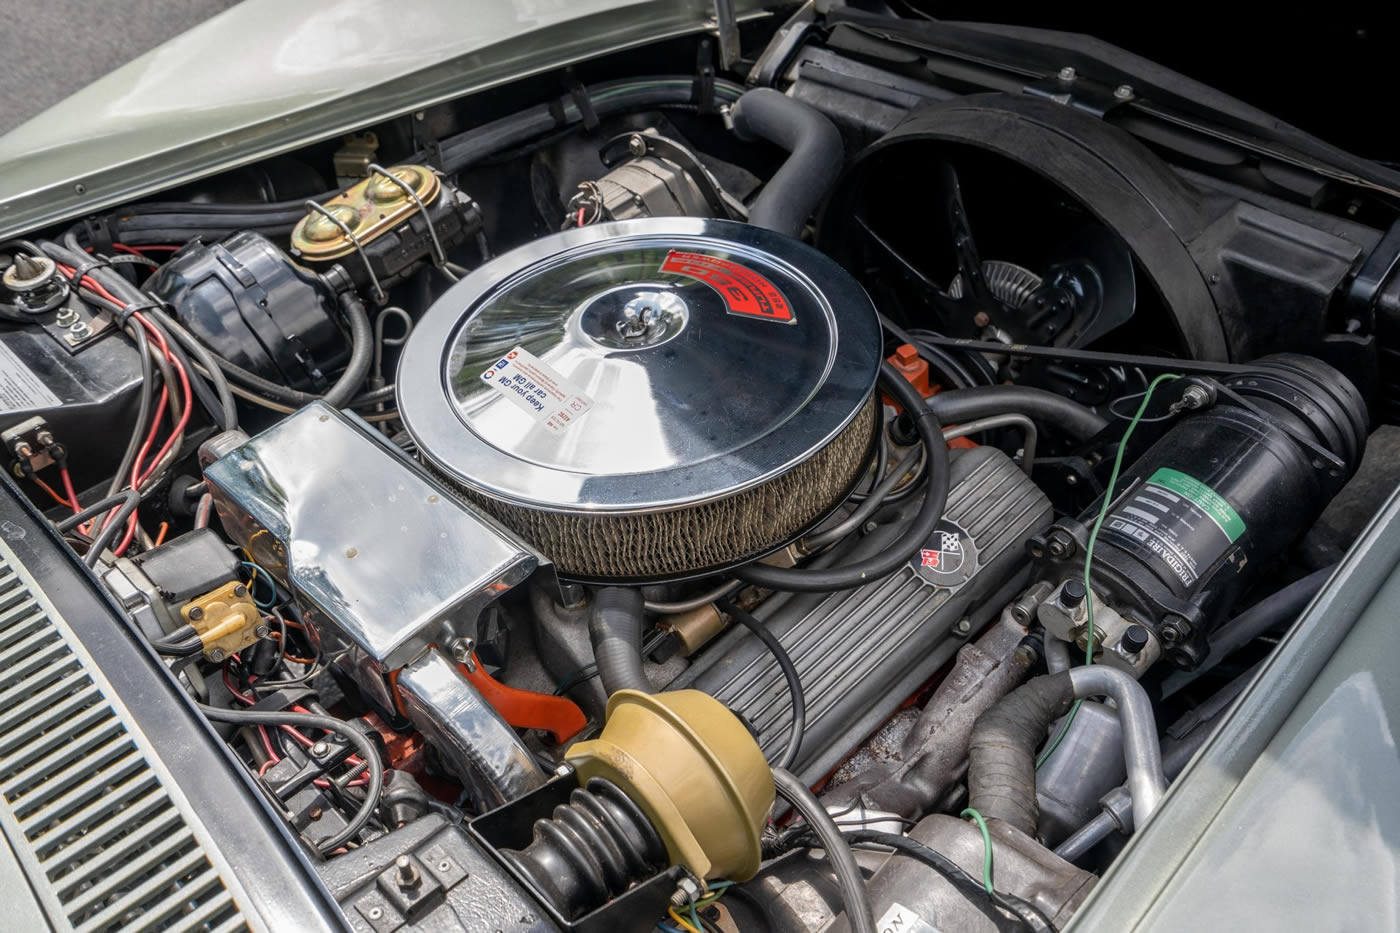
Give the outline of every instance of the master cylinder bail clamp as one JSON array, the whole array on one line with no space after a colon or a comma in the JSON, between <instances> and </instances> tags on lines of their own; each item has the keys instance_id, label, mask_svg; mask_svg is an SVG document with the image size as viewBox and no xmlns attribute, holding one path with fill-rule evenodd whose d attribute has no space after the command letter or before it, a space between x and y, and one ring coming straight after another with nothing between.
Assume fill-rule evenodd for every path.
<instances>
[{"instance_id":1,"label":"master cylinder bail clamp","mask_svg":"<svg viewBox=\"0 0 1400 933\"><path fill-rule=\"evenodd\" d=\"M1094 545L1088 592L1082 584L1086 547L1103 500L1096 501L1076 519L1060 520L1028 543L1040 578L1060 584L1038 613L1048 633L1086 648L1089 642L1086 603L1092 601L1096 663L1110 663L1138 676L1160 656L1185 669L1195 668L1208 653L1209 633L1259 571L1308 528L1360 465L1369 424L1364 399L1344 376L1320 359L1284 353L1257 360L1253 370L1214 380L1192 377L1182 380L1177 422L1122 474Z\"/></svg>"}]
</instances>

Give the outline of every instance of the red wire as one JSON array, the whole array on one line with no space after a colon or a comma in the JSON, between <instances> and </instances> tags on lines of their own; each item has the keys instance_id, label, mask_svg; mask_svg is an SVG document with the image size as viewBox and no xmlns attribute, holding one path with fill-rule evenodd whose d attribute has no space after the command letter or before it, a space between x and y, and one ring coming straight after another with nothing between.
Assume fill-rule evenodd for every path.
<instances>
[{"instance_id":1,"label":"red wire","mask_svg":"<svg viewBox=\"0 0 1400 933\"><path fill-rule=\"evenodd\" d=\"M65 467L60 467L60 474L65 491L68 497L68 502L76 515L81 511L79 500L74 487L69 470Z\"/></svg>"},{"instance_id":2,"label":"red wire","mask_svg":"<svg viewBox=\"0 0 1400 933\"><path fill-rule=\"evenodd\" d=\"M144 251L152 251L169 252L178 251L181 247L173 245L143 245L134 247L124 244L118 243L113 245L113 250L119 252L137 255L141 255Z\"/></svg>"},{"instance_id":3,"label":"red wire","mask_svg":"<svg viewBox=\"0 0 1400 933\"><path fill-rule=\"evenodd\" d=\"M234 697L243 704L251 706L255 701L252 696L242 693L232 682L227 664L225 664L222 673L222 678L225 686ZM304 747L311 747L315 742L292 726L283 724L278 727ZM271 756L276 757L272 745L264 727L260 726L261 736L265 744L265 749ZM347 786L359 786L368 783L368 775L361 775L350 781ZM345 763L351 767L358 766L362 760L353 754L346 758ZM293 705L290 709L295 713L312 714L300 705ZM319 788L329 786L327 782L319 780L315 782Z\"/></svg>"},{"instance_id":4,"label":"red wire","mask_svg":"<svg viewBox=\"0 0 1400 933\"><path fill-rule=\"evenodd\" d=\"M580 207L577 213L576 225L581 228L584 224L585 208Z\"/></svg>"},{"instance_id":5,"label":"red wire","mask_svg":"<svg viewBox=\"0 0 1400 933\"><path fill-rule=\"evenodd\" d=\"M140 478L141 483L150 477L156 467L167 454L178 436L182 435L189 422L193 407L193 394L188 375L181 363L173 357L163 334L142 313L136 312L131 315L155 338L164 356L172 365L179 376L183 398L183 408L180 419L173 429L165 444L155 456L150 467ZM132 487L139 488L139 482Z\"/></svg>"},{"instance_id":6,"label":"red wire","mask_svg":"<svg viewBox=\"0 0 1400 933\"><path fill-rule=\"evenodd\" d=\"M155 340L163 355L179 375L183 400L181 418L173 428L165 443L152 460L149 468L143 469L147 455L158 434L168 399L168 387L163 387L153 424L133 464L130 488L137 489L149 478L188 424L192 413L193 395L188 375L182 364L172 355L163 334L141 313L135 312L131 315ZM125 309L128 305L88 275L79 280L80 287L87 288L120 308ZM133 511L122 540L114 551L119 557L129 547L138 527L138 515ZM60 270L71 279L76 270L70 266L59 264ZM108 522L115 513L114 509L108 516Z\"/></svg>"}]
</instances>

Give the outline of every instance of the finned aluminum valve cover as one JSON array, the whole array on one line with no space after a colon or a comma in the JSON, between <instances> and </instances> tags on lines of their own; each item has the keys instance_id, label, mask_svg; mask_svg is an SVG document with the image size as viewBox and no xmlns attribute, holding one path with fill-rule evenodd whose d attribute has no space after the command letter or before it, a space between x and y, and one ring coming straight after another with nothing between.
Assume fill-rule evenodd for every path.
<instances>
[{"instance_id":1,"label":"finned aluminum valve cover","mask_svg":"<svg viewBox=\"0 0 1400 933\"><path fill-rule=\"evenodd\" d=\"M447 291L425 314L405 347L397 380L399 411L424 460L552 559L564 574L585 579L642 580L684 577L721 569L769 553L811 527L845 497L866 466L878 423L874 388L882 347L874 306L859 285L830 259L795 240L747 224L684 218L657 218L585 227L546 237L488 263Z\"/></svg>"}]
</instances>

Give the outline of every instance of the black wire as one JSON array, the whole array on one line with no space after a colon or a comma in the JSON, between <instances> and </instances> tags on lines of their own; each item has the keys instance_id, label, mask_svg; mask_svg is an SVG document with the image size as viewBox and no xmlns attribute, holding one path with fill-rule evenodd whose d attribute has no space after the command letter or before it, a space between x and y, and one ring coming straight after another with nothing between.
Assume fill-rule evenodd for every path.
<instances>
[{"instance_id":1,"label":"black wire","mask_svg":"<svg viewBox=\"0 0 1400 933\"><path fill-rule=\"evenodd\" d=\"M852 843L867 843L894 849L918 860L932 868L957 888L972 897L973 902L1000 928L1006 928L1006 918L1000 915L996 908L1006 911L1019 921L1018 926L1033 930L1053 930L1052 925L1038 909L1019 898L995 891L989 893L983 884L942 853L914 839L900 835L869 830L852 830L846 833Z\"/></svg>"},{"instance_id":2,"label":"black wire","mask_svg":"<svg viewBox=\"0 0 1400 933\"><path fill-rule=\"evenodd\" d=\"M111 495L84 508L77 513L66 517L54 525L60 533L67 533L89 519L101 513L116 507L125 502L129 494L129 490Z\"/></svg>"},{"instance_id":3,"label":"black wire","mask_svg":"<svg viewBox=\"0 0 1400 933\"><path fill-rule=\"evenodd\" d=\"M949 488L948 450L937 419L917 389L888 363L881 363L880 383L912 416L917 433L926 450L929 480L921 506L896 540L880 553L843 567L817 570L810 568L783 568L754 562L734 570L734 575L745 582L771 589L801 592L828 592L854 588L885 577L899 569L930 537L941 520Z\"/></svg>"},{"instance_id":4,"label":"black wire","mask_svg":"<svg viewBox=\"0 0 1400 933\"><path fill-rule=\"evenodd\" d=\"M377 751L369 738L343 721L332 717L308 713L255 711L244 709L227 709L197 704L206 717L212 720L243 725L287 725L318 729L343 735L356 749L363 762L369 778L365 799L342 831L317 845L323 854L328 854L354 838L369 822L378 807L383 788L384 770Z\"/></svg>"},{"instance_id":5,"label":"black wire","mask_svg":"<svg viewBox=\"0 0 1400 933\"><path fill-rule=\"evenodd\" d=\"M983 883L946 856L934 849L906 836L872 830L843 828L842 832L852 847L867 849L893 849L898 853L913 858L931 868L946 880L1001 931L1054 930L1038 909L1020 899L998 892L988 893ZM798 831L785 834L774 852L798 848L821 847L809 828L804 825ZM1028 909L1031 913L1029 917L1022 914Z\"/></svg>"},{"instance_id":6,"label":"black wire","mask_svg":"<svg viewBox=\"0 0 1400 933\"><path fill-rule=\"evenodd\" d=\"M89 567L94 567L105 550L119 531L126 525L128 520L140 503L140 494L135 490L129 490L124 494L125 499L113 517L102 529L93 542L92 546L84 558L84 563ZM79 518L76 514L73 518Z\"/></svg>"},{"instance_id":7,"label":"black wire","mask_svg":"<svg viewBox=\"0 0 1400 933\"><path fill-rule=\"evenodd\" d=\"M779 759L772 766L790 770L797 760L805 732L806 718L806 703L804 689L798 672L790 656L776 636L761 622L745 610L737 606L727 599L721 599L715 604L758 638L774 657L781 669L789 691L792 709L787 745Z\"/></svg>"}]
</instances>

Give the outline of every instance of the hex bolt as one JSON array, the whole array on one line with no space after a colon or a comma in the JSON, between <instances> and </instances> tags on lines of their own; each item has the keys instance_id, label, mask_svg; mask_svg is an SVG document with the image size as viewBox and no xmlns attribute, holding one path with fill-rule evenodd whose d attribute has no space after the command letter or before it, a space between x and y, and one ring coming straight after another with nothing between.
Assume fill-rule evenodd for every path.
<instances>
[{"instance_id":1,"label":"hex bolt","mask_svg":"<svg viewBox=\"0 0 1400 933\"><path fill-rule=\"evenodd\" d=\"M1191 624L1183 617L1175 615L1166 616L1161 634L1162 639L1171 645L1187 638L1191 632Z\"/></svg>"},{"instance_id":2,"label":"hex bolt","mask_svg":"<svg viewBox=\"0 0 1400 933\"><path fill-rule=\"evenodd\" d=\"M235 586L233 592L234 596L241 598L247 596L247 587L243 584L240 583Z\"/></svg>"},{"instance_id":3,"label":"hex bolt","mask_svg":"<svg viewBox=\"0 0 1400 933\"><path fill-rule=\"evenodd\" d=\"M215 648L210 651L208 656L210 661L213 663L220 663L225 659L226 655L225 651L219 648Z\"/></svg>"},{"instance_id":4,"label":"hex bolt","mask_svg":"<svg viewBox=\"0 0 1400 933\"><path fill-rule=\"evenodd\" d=\"M188 617L191 621L197 621L203 618L204 613L201 607L196 606L189 608Z\"/></svg>"},{"instance_id":5,"label":"hex bolt","mask_svg":"<svg viewBox=\"0 0 1400 933\"><path fill-rule=\"evenodd\" d=\"M80 321L71 325L69 329L71 334L78 338L83 338L91 335L91 330L87 323Z\"/></svg>"},{"instance_id":6,"label":"hex bolt","mask_svg":"<svg viewBox=\"0 0 1400 933\"><path fill-rule=\"evenodd\" d=\"M1114 92L1115 99L1122 101L1131 100L1135 95L1134 89L1129 85L1124 84L1117 87Z\"/></svg>"},{"instance_id":7,"label":"hex bolt","mask_svg":"<svg viewBox=\"0 0 1400 933\"><path fill-rule=\"evenodd\" d=\"M1066 66L1060 69L1058 73L1058 78L1063 81L1074 81L1078 76L1077 71L1074 67Z\"/></svg>"},{"instance_id":8,"label":"hex bolt","mask_svg":"<svg viewBox=\"0 0 1400 933\"><path fill-rule=\"evenodd\" d=\"M254 630L255 636L260 639L267 638L270 633L269 627L265 625L258 625Z\"/></svg>"},{"instance_id":9,"label":"hex bolt","mask_svg":"<svg viewBox=\"0 0 1400 933\"><path fill-rule=\"evenodd\" d=\"M703 893L697 883L690 876L683 876L677 883L677 887L670 898L672 906L679 908L687 905L699 899Z\"/></svg>"},{"instance_id":10,"label":"hex bolt","mask_svg":"<svg viewBox=\"0 0 1400 933\"><path fill-rule=\"evenodd\" d=\"M329 752L329 748L328 744L322 741L318 741L311 746L310 749L311 754L316 757L320 757L324 756Z\"/></svg>"},{"instance_id":11,"label":"hex bolt","mask_svg":"<svg viewBox=\"0 0 1400 933\"><path fill-rule=\"evenodd\" d=\"M639 134L633 134L628 141L628 151L634 157L640 158L646 154L647 149L645 140Z\"/></svg>"},{"instance_id":12,"label":"hex bolt","mask_svg":"<svg viewBox=\"0 0 1400 933\"><path fill-rule=\"evenodd\" d=\"M971 620L965 617L958 620L954 627L955 633L959 635L967 635L971 629Z\"/></svg>"},{"instance_id":13,"label":"hex bolt","mask_svg":"<svg viewBox=\"0 0 1400 933\"><path fill-rule=\"evenodd\" d=\"M1068 533L1061 529L1054 529L1048 537L1047 545L1049 555L1055 559L1061 560L1071 557L1075 551L1075 541Z\"/></svg>"},{"instance_id":14,"label":"hex bolt","mask_svg":"<svg viewBox=\"0 0 1400 933\"><path fill-rule=\"evenodd\" d=\"M1192 410L1204 407L1210 402L1210 392L1203 386L1196 384L1191 384L1183 392L1180 400L1182 407Z\"/></svg>"}]
</instances>

